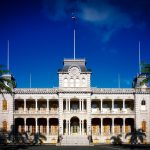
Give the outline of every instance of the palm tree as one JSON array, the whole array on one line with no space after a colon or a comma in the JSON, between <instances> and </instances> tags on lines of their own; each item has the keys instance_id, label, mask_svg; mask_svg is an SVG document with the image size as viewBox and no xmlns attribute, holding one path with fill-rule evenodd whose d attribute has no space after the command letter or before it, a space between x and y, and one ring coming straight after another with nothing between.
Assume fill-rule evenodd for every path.
<instances>
[{"instance_id":1,"label":"palm tree","mask_svg":"<svg viewBox=\"0 0 150 150\"><path fill-rule=\"evenodd\" d=\"M125 137L125 138L130 137L130 143L133 145L140 143L138 142L139 140L141 144L142 142L143 144L144 139L146 136L146 135L143 131L142 129L138 129L136 130L135 128L133 132L131 132L127 133Z\"/></svg>"},{"instance_id":2,"label":"palm tree","mask_svg":"<svg viewBox=\"0 0 150 150\"><path fill-rule=\"evenodd\" d=\"M0 65L0 94L4 95L3 94L4 90L5 91L11 94L12 95L13 94L12 89L13 88L17 87L16 86L16 83L14 78L11 76L11 79L7 78L6 79L3 75L9 74L9 71L3 68L5 67L2 65ZM12 87L9 86L10 84L11 86Z\"/></svg>"},{"instance_id":3,"label":"palm tree","mask_svg":"<svg viewBox=\"0 0 150 150\"><path fill-rule=\"evenodd\" d=\"M32 141L34 145L36 144L40 144L40 146L43 142L43 140L47 140L46 139L45 135L44 135L40 133L35 133L34 136L33 141Z\"/></svg>"},{"instance_id":4,"label":"palm tree","mask_svg":"<svg viewBox=\"0 0 150 150\"><path fill-rule=\"evenodd\" d=\"M112 136L110 140L114 140L112 142L113 145L121 145L122 143L122 138L121 140L122 135L120 134L119 134L115 136Z\"/></svg>"},{"instance_id":5,"label":"palm tree","mask_svg":"<svg viewBox=\"0 0 150 150\"><path fill-rule=\"evenodd\" d=\"M150 64L144 63L142 63L141 66L141 73L145 75L147 77L141 82L141 86L142 85L149 82L150 80Z\"/></svg>"}]
</instances>

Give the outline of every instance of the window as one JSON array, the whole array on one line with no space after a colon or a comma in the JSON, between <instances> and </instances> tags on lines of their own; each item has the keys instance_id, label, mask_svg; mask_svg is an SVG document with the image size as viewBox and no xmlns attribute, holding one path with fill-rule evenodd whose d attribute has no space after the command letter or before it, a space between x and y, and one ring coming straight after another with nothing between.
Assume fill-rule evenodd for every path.
<instances>
[{"instance_id":1,"label":"window","mask_svg":"<svg viewBox=\"0 0 150 150\"><path fill-rule=\"evenodd\" d=\"M74 81L71 77L70 82L70 87L74 87Z\"/></svg>"},{"instance_id":2,"label":"window","mask_svg":"<svg viewBox=\"0 0 150 150\"><path fill-rule=\"evenodd\" d=\"M141 105L146 105L146 104L145 100L142 100Z\"/></svg>"},{"instance_id":3,"label":"window","mask_svg":"<svg viewBox=\"0 0 150 150\"><path fill-rule=\"evenodd\" d=\"M3 100L2 103L2 110L5 111L7 110L7 100Z\"/></svg>"},{"instance_id":4,"label":"window","mask_svg":"<svg viewBox=\"0 0 150 150\"><path fill-rule=\"evenodd\" d=\"M64 87L68 87L68 79L66 77L64 80Z\"/></svg>"},{"instance_id":5,"label":"window","mask_svg":"<svg viewBox=\"0 0 150 150\"><path fill-rule=\"evenodd\" d=\"M141 110L144 111L146 110L146 102L147 101L143 100L141 102Z\"/></svg>"},{"instance_id":6,"label":"window","mask_svg":"<svg viewBox=\"0 0 150 150\"><path fill-rule=\"evenodd\" d=\"M7 121L3 121L2 125L3 127L3 131L6 132L7 132Z\"/></svg>"},{"instance_id":7,"label":"window","mask_svg":"<svg viewBox=\"0 0 150 150\"><path fill-rule=\"evenodd\" d=\"M79 87L80 85L80 81L77 77L76 82L76 87Z\"/></svg>"},{"instance_id":8,"label":"window","mask_svg":"<svg viewBox=\"0 0 150 150\"><path fill-rule=\"evenodd\" d=\"M82 80L82 86L85 87L86 85L86 81L84 77Z\"/></svg>"},{"instance_id":9,"label":"window","mask_svg":"<svg viewBox=\"0 0 150 150\"><path fill-rule=\"evenodd\" d=\"M146 121L142 121L142 128L143 132L146 132Z\"/></svg>"}]
</instances>

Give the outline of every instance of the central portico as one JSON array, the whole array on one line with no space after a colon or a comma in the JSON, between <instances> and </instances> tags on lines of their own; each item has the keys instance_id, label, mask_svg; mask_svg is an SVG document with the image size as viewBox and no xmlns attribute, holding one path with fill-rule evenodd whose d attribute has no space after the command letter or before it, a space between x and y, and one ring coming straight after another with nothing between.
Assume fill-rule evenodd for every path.
<instances>
[{"instance_id":1,"label":"central portico","mask_svg":"<svg viewBox=\"0 0 150 150\"><path fill-rule=\"evenodd\" d=\"M58 70L59 80L59 87L60 91L59 96L59 116L60 114L59 121L59 133L64 136L65 140L67 139L68 136L73 138L72 140L73 142L75 137L76 139L76 136L83 138L83 135L87 140L87 136L92 134L91 133L91 127L90 108L91 110L90 97L91 93L90 86L91 70L87 69L86 67L86 63L85 59L64 59L63 68Z\"/></svg>"}]
</instances>

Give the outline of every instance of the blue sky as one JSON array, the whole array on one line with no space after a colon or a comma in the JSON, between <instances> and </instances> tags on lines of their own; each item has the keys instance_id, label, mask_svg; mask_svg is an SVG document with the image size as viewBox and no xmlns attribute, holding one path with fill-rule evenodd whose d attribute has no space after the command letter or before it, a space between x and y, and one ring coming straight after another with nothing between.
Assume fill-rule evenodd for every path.
<instances>
[{"instance_id":1,"label":"blue sky","mask_svg":"<svg viewBox=\"0 0 150 150\"><path fill-rule=\"evenodd\" d=\"M91 86L95 87L106 88L118 87L118 73L120 74L121 86L125 88L131 87L131 82L138 72L138 42L141 41L141 58L142 62L150 62L150 1L148 0L69 0L0 0L0 64L6 65L7 59L7 41L9 38L10 44L10 69L16 79L18 87L29 87L29 80L30 72L32 75L32 87L46 88L58 86L58 77L57 73L58 69L62 67L64 58L73 58L73 28L74 26L71 20L72 11L75 12L77 18L76 23L76 58L85 58L87 62L87 67L92 70Z\"/></svg>"}]
</instances>

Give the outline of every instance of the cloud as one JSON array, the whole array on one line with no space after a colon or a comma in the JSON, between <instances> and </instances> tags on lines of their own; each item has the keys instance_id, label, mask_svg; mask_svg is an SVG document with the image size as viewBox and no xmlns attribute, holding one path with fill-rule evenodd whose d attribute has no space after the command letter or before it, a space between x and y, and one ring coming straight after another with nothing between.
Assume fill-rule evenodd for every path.
<instances>
[{"instance_id":1,"label":"cloud","mask_svg":"<svg viewBox=\"0 0 150 150\"><path fill-rule=\"evenodd\" d=\"M107 42L115 33L123 29L127 29L132 27L136 25L139 28L145 28L145 22L144 22L140 20L136 20L134 19L139 17L137 17L141 15L139 10L136 9L136 3L132 3L133 7L135 4L135 7L133 8L134 12L132 12L132 8L131 10L130 8L128 12L128 6L127 1L118 1L118 3L111 3L116 1L104 0L49 0L51 1L46 0L44 4L44 11L51 20L57 21L61 21L70 17L75 8L77 17L84 23L89 24L90 24L91 28L96 29L96 33L97 31L101 34L101 39L103 42ZM131 2L129 1L128 1L129 4ZM136 13L136 17L135 16Z\"/></svg>"}]
</instances>

